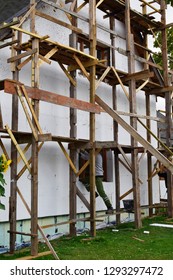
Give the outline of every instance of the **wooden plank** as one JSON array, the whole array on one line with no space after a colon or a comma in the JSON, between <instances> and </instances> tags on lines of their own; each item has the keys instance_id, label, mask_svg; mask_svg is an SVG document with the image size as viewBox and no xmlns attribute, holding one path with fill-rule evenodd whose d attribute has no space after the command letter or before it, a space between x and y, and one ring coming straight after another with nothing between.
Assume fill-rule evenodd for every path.
<instances>
[{"instance_id":1,"label":"wooden plank","mask_svg":"<svg viewBox=\"0 0 173 280\"><path fill-rule=\"evenodd\" d=\"M85 111L99 114L100 112L100 107L96 104L90 104L89 102L81 101L83 100L78 100L68 97L57 94L47 91L39 89L26 86L25 87L25 88L28 94L28 97L37 100L39 100L51 103L58 105L61 105L67 107L74 108ZM17 85L13 82L9 80L5 80L4 83L4 90L6 93L15 94L16 94L15 85Z\"/></svg>"},{"instance_id":2,"label":"wooden plank","mask_svg":"<svg viewBox=\"0 0 173 280\"><path fill-rule=\"evenodd\" d=\"M99 85L104 79L110 71L111 69L111 67L107 67L107 68L102 75L98 81L97 80L96 89L97 89Z\"/></svg>"},{"instance_id":3,"label":"wooden plank","mask_svg":"<svg viewBox=\"0 0 173 280\"><path fill-rule=\"evenodd\" d=\"M148 6L153 10L158 13L160 13L160 9L155 8L154 6L144 0L141 0L139 1ZM151 1L151 3L152 3L152 2Z\"/></svg>"},{"instance_id":4,"label":"wooden plank","mask_svg":"<svg viewBox=\"0 0 173 280\"><path fill-rule=\"evenodd\" d=\"M95 193L95 159L96 155L94 146L90 151L90 214L91 218L90 227L90 231L92 236L96 236L96 224L95 220L96 216L96 212ZM90 50L90 55L96 57L96 43L97 45L96 38L96 0L90 0L89 3L89 30ZM96 66L94 65L90 67L90 77L89 82L90 80L90 101L93 105L95 103L95 99L96 73ZM93 143L95 142L95 115L94 113L90 113L90 142Z\"/></svg>"},{"instance_id":5,"label":"wooden plank","mask_svg":"<svg viewBox=\"0 0 173 280\"><path fill-rule=\"evenodd\" d=\"M163 87L156 89L155 88L148 91L147 90L147 94L152 95L165 94L167 92L173 91L173 86L165 86L167 87Z\"/></svg>"},{"instance_id":6,"label":"wooden plank","mask_svg":"<svg viewBox=\"0 0 173 280\"><path fill-rule=\"evenodd\" d=\"M27 256L20 258L15 259L17 260L31 260L35 258L38 258L44 256L50 255L53 253L50 251L46 251L48 252L43 252L39 253L35 256Z\"/></svg>"},{"instance_id":7,"label":"wooden plank","mask_svg":"<svg viewBox=\"0 0 173 280\"><path fill-rule=\"evenodd\" d=\"M20 20L19 24L17 24L17 27L20 27L30 15L36 7L37 6L37 2L35 3L29 6L31 7L29 9L25 14Z\"/></svg>"},{"instance_id":8,"label":"wooden plank","mask_svg":"<svg viewBox=\"0 0 173 280\"><path fill-rule=\"evenodd\" d=\"M80 176L82 173L87 167L90 163L90 160L86 161L85 163L81 168L76 174L76 177ZM95 154L97 157L97 155L101 150L103 148L100 148L96 150Z\"/></svg>"},{"instance_id":9,"label":"wooden plank","mask_svg":"<svg viewBox=\"0 0 173 280\"><path fill-rule=\"evenodd\" d=\"M129 100L129 94L126 89L121 80L115 68L113 66L112 69L121 86L128 100Z\"/></svg>"},{"instance_id":10,"label":"wooden plank","mask_svg":"<svg viewBox=\"0 0 173 280\"><path fill-rule=\"evenodd\" d=\"M76 84L76 80L74 80L70 74L61 62L59 62L59 64L62 70L63 70L67 77L74 86L76 87L77 83Z\"/></svg>"},{"instance_id":11,"label":"wooden plank","mask_svg":"<svg viewBox=\"0 0 173 280\"><path fill-rule=\"evenodd\" d=\"M41 36L35 33L25 30L21 28L19 28L15 26L11 26L10 28L11 28L18 31L23 32L25 34L34 38L36 38L40 40L43 40L49 44L51 44L58 47L59 48L66 50L67 50L72 53L75 54L79 55L92 60L95 60L95 57L91 55L85 53L76 49L59 43L60 42L53 41L47 38L47 36Z\"/></svg>"},{"instance_id":12,"label":"wooden plank","mask_svg":"<svg viewBox=\"0 0 173 280\"><path fill-rule=\"evenodd\" d=\"M20 171L17 175L16 178L17 181L23 174L26 170L27 169L26 164ZM40 151L44 143L43 141L39 146L38 149L38 153ZM32 156L28 161L29 164L31 164Z\"/></svg>"},{"instance_id":13,"label":"wooden plank","mask_svg":"<svg viewBox=\"0 0 173 280\"><path fill-rule=\"evenodd\" d=\"M24 86L22 84L21 88L25 97L27 103L31 113L36 126L40 134L43 134L43 132L39 123L37 117L35 113L32 105L30 101L26 90Z\"/></svg>"},{"instance_id":14,"label":"wooden plank","mask_svg":"<svg viewBox=\"0 0 173 280\"><path fill-rule=\"evenodd\" d=\"M20 70L29 62L31 61L32 57L31 56L29 57L22 62L18 65L17 64L17 69Z\"/></svg>"},{"instance_id":15,"label":"wooden plank","mask_svg":"<svg viewBox=\"0 0 173 280\"><path fill-rule=\"evenodd\" d=\"M87 203L87 200L79 190L77 186L77 180L76 175L70 167L69 190L69 209L70 211L69 216L71 220L75 220L77 217L77 194L83 202L86 207ZM77 110L72 108L70 108L69 116L70 118L70 137L75 138L76 140L77 134ZM69 73L75 83L71 83L69 84L70 96L72 98L77 99L77 90L75 84L76 84L76 78L77 74L76 71L73 71ZM75 167L77 167L78 161L78 156L77 149L70 149L70 147L69 146L70 152L70 157ZM72 33L69 37L69 44L70 46L75 48L77 44L77 36L73 31ZM75 237L77 233L76 222L72 223L70 223L69 227L70 235ZM73 26L77 27L77 19L73 17L71 22ZM74 10L76 11L77 7L77 2L75 2Z\"/></svg>"},{"instance_id":16,"label":"wooden plank","mask_svg":"<svg viewBox=\"0 0 173 280\"><path fill-rule=\"evenodd\" d=\"M100 59L98 62L98 59L94 59L96 60L88 61L82 63L85 68L88 68L95 65L99 65L100 61ZM78 64L71 64L73 65L69 65L67 69L68 69L69 72L79 69L80 69Z\"/></svg>"},{"instance_id":17,"label":"wooden plank","mask_svg":"<svg viewBox=\"0 0 173 280\"><path fill-rule=\"evenodd\" d=\"M10 233L14 233L19 235L30 236L38 236L30 233L21 232L17 231L13 231L13 232L9 230L6 232Z\"/></svg>"},{"instance_id":18,"label":"wooden plank","mask_svg":"<svg viewBox=\"0 0 173 280\"><path fill-rule=\"evenodd\" d=\"M96 8L98 8L100 4L104 1L106 0L101 0L97 3Z\"/></svg>"},{"instance_id":19,"label":"wooden plank","mask_svg":"<svg viewBox=\"0 0 173 280\"><path fill-rule=\"evenodd\" d=\"M19 23L19 20L15 20L15 21L8 23L4 23L0 26L0 30L2 30L6 28L8 28Z\"/></svg>"},{"instance_id":20,"label":"wooden plank","mask_svg":"<svg viewBox=\"0 0 173 280\"><path fill-rule=\"evenodd\" d=\"M5 47L13 45L19 42L19 40L13 40L12 42L8 42L4 44L0 45L0 49L4 48Z\"/></svg>"},{"instance_id":21,"label":"wooden plank","mask_svg":"<svg viewBox=\"0 0 173 280\"><path fill-rule=\"evenodd\" d=\"M142 224L141 218L140 203L140 198L139 177L139 170L138 155L138 151L134 149L133 149L131 153L132 171L132 179L133 193L134 205L135 227L137 228L141 228ZM130 0L126 0L128 1L125 1L125 16L126 36L126 40L128 63L128 72L131 74L135 73L135 62L134 55L135 51L134 42L134 37L131 31L131 17L130 4ZM137 109L136 90L136 81L132 78L129 82L129 104L130 112L132 113L136 113ZM130 125L134 128L132 129L137 130L137 119L132 117L130 117ZM131 144L132 148L136 147L138 144L136 139L131 135Z\"/></svg>"},{"instance_id":22,"label":"wooden plank","mask_svg":"<svg viewBox=\"0 0 173 280\"><path fill-rule=\"evenodd\" d=\"M64 27L69 29L77 33L81 33L79 34L83 33L82 30L82 29L76 27L65 22L51 16L41 12L37 10L36 11L36 15L37 15L49 21L51 21L62 26L64 26Z\"/></svg>"},{"instance_id":23,"label":"wooden plank","mask_svg":"<svg viewBox=\"0 0 173 280\"><path fill-rule=\"evenodd\" d=\"M56 47L52 49L44 56L44 61L42 58L42 61L39 61L39 65L40 67L42 63L52 57L58 50Z\"/></svg>"},{"instance_id":24,"label":"wooden plank","mask_svg":"<svg viewBox=\"0 0 173 280\"><path fill-rule=\"evenodd\" d=\"M136 93L141 90L143 89L141 88L145 88L144 87L148 82L149 84L149 79L147 79L143 84L142 82L142 86L141 84L136 90Z\"/></svg>"},{"instance_id":25,"label":"wooden plank","mask_svg":"<svg viewBox=\"0 0 173 280\"><path fill-rule=\"evenodd\" d=\"M167 151L169 155L173 155L173 153L170 148L161 141L151 130L151 129L148 128L143 122L138 119L138 121L147 131L149 133L154 137L163 148Z\"/></svg>"},{"instance_id":26,"label":"wooden plank","mask_svg":"<svg viewBox=\"0 0 173 280\"><path fill-rule=\"evenodd\" d=\"M22 151L24 154L28 151L31 145L29 142ZM19 156L17 160L17 163L18 165L21 160L21 157Z\"/></svg>"},{"instance_id":27,"label":"wooden plank","mask_svg":"<svg viewBox=\"0 0 173 280\"><path fill-rule=\"evenodd\" d=\"M7 60L8 63L10 63L18 60L27 56L35 54L37 51L36 47L35 49L27 51L23 53L12 57L8 59Z\"/></svg>"},{"instance_id":28,"label":"wooden plank","mask_svg":"<svg viewBox=\"0 0 173 280\"><path fill-rule=\"evenodd\" d=\"M156 149L146 140L132 127L127 123L114 111L98 96L96 95L95 97L96 101L111 117L116 121L133 137L147 150L154 156L172 173L173 173L173 164L162 154Z\"/></svg>"},{"instance_id":29,"label":"wooden plank","mask_svg":"<svg viewBox=\"0 0 173 280\"><path fill-rule=\"evenodd\" d=\"M117 152L115 150L114 152L114 164L115 184L115 193L116 221L116 222L118 226L121 222L121 217L119 213L120 211L120 198L119 200L120 194L120 171L119 156ZM112 66L115 67L116 65L116 57L115 50L116 42L116 38L111 32L110 36L111 40L111 44L113 48L111 48ZM117 89L116 85L113 85L112 88L112 105L114 110L117 110L118 102L118 98ZM119 127L118 123L113 120L113 136L114 142L118 143L119 139L119 133L118 135ZM115 28L116 24L114 16L110 17L110 30L114 32L115 32Z\"/></svg>"},{"instance_id":30,"label":"wooden plank","mask_svg":"<svg viewBox=\"0 0 173 280\"><path fill-rule=\"evenodd\" d=\"M37 224L38 229L40 232L45 242L53 255L55 259L59 260L59 258L52 246L47 238L44 233L41 227ZM19 188L17 186L17 192L21 199L26 209L31 216L31 211L28 205L21 192Z\"/></svg>"},{"instance_id":31,"label":"wooden plank","mask_svg":"<svg viewBox=\"0 0 173 280\"><path fill-rule=\"evenodd\" d=\"M61 142L58 142L59 145L65 156L68 161L70 166L76 175L77 171L76 168L73 163L68 154Z\"/></svg>"},{"instance_id":32,"label":"wooden plank","mask_svg":"<svg viewBox=\"0 0 173 280\"><path fill-rule=\"evenodd\" d=\"M32 123L32 121L28 111L23 97L22 94L20 87L17 85L17 93L18 95L22 106L27 119L30 127L34 136L36 141L38 141L38 138L37 133Z\"/></svg>"},{"instance_id":33,"label":"wooden plank","mask_svg":"<svg viewBox=\"0 0 173 280\"><path fill-rule=\"evenodd\" d=\"M86 70L84 66L80 60L75 54L74 57L74 58L79 67L88 80L90 79L90 76Z\"/></svg>"},{"instance_id":34,"label":"wooden plank","mask_svg":"<svg viewBox=\"0 0 173 280\"><path fill-rule=\"evenodd\" d=\"M29 164L22 150L18 144L12 132L8 126L7 124L5 127L5 128L7 131L9 135L15 146L21 157L29 172L31 173L31 169Z\"/></svg>"},{"instance_id":35,"label":"wooden plank","mask_svg":"<svg viewBox=\"0 0 173 280\"><path fill-rule=\"evenodd\" d=\"M11 165L10 184L10 189L9 210L9 215L10 229L11 231L15 231L17 227L17 182L16 178L17 172L17 150L15 145L12 140L11 143L11 153L10 157L12 161ZM19 105L17 93L16 95L12 96L12 106L11 125L11 129L17 131L18 129L18 107ZM15 234L11 233L10 234L10 253L13 254L15 250L16 236ZM17 61L13 64L14 68L13 68L11 63L10 65L13 70L12 74L13 73L12 77L15 81L19 79L19 73L16 67L20 61ZM19 45L21 42L21 38L19 35L18 38L16 32L14 32L12 37L12 41L16 40L17 38L19 41ZM11 56L15 56L16 54L20 54L20 51L16 51L13 45L11 51Z\"/></svg>"},{"instance_id":36,"label":"wooden plank","mask_svg":"<svg viewBox=\"0 0 173 280\"><path fill-rule=\"evenodd\" d=\"M131 193L132 193L134 189L132 188L130 189L122 195L121 195L119 199L121 200Z\"/></svg>"}]
</instances>

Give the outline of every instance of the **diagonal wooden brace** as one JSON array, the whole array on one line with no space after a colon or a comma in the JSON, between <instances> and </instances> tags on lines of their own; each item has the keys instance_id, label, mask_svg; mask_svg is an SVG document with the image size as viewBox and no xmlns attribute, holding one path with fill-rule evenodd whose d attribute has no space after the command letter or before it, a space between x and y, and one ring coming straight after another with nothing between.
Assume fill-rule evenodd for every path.
<instances>
[{"instance_id":1,"label":"diagonal wooden brace","mask_svg":"<svg viewBox=\"0 0 173 280\"><path fill-rule=\"evenodd\" d=\"M5 128L7 131L9 135L17 150L21 157L29 172L31 173L31 168L22 150L18 144L12 132L8 126L7 124L5 127Z\"/></svg>"},{"instance_id":2,"label":"diagonal wooden brace","mask_svg":"<svg viewBox=\"0 0 173 280\"><path fill-rule=\"evenodd\" d=\"M17 84L16 89L17 87L17 93L19 97L19 99L23 108L24 111L29 124L33 134L36 141L38 141L38 136L36 131L34 127L29 113L25 104L24 98L23 98L21 90L19 86Z\"/></svg>"}]
</instances>

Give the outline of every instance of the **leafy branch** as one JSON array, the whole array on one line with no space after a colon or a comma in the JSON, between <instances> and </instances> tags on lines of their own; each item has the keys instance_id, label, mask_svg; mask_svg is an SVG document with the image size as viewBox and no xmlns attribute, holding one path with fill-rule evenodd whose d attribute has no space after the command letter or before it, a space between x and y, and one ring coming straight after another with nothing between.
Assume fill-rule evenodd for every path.
<instances>
[{"instance_id":1,"label":"leafy branch","mask_svg":"<svg viewBox=\"0 0 173 280\"><path fill-rule=\"evenodd\" d=\"M5 187L4 187L6 184L6 182L4 178L4 174L3 173L7 171L10 164L11 164L11 160L7 160L5 155L3 153L0 158L0 197L5 197ZM0 203L0 208L1 210L5 210L5 205L1 203L1 200Z\"/></svg>"}]
</instances>

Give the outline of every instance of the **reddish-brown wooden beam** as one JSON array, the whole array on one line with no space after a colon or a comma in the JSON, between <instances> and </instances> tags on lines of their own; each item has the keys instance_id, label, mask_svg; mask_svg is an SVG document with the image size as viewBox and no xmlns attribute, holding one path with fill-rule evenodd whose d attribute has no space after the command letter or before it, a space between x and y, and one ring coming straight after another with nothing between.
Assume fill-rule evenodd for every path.
<instances>
[{"instance_id":1,"label":"reddish-brown wooden beam","mask_svg":"<svg viewBox=\"0 0 173 280\"><path fill-rule=\"evenodd\" d=\"M75 99L57 94L47 91L27 86L25 86L27 92L30 99L31 98L37 100L46 101L44 102L52 103L57 105L61 105L67 107L74 108L85 111L99 114L101 111L100 107L96 104L91 104L91 103L80 100ZM4 89L5 93L16 94L16 89L15 87L17 83L15 81L9 80L5 80L0 82L0 90Z\"/></svg>"}]
</instances>

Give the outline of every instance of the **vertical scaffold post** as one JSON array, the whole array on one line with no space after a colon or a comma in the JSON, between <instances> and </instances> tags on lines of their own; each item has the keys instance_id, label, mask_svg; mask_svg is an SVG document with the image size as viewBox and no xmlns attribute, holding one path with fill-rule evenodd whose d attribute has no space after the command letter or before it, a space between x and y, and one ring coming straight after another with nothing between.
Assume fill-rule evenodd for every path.
<instances>
[{"instance_id":1,"label":"vertical scaffold post","mask_svg":"<svg viewBox=\"0 0 173 280\"><path fill-rule=\"evenodd\" d=\"M167 43L166 23L166 1L162 0L161 1L161 21L164 27L162 29L162 53L163 69L164 87L168 87L170 83L169 79L168 66L168 57L167 52L168 54ZM172 113L172 92L168 91L170 92L165 92L166 112L166 121L167 125L166 134L166 143L167 147L171 147L171 139L172 119L171 115ZM167 171L168 189L168 215L169 217L173 217L173 176L171 172Z\"/></svg>"},{"instance_id":2,"label":"vertical scaffold post","mask_svg":"<svg viewBox=\"0 0 173 280\"><path fill-rule=\"evenodd\" d=\"M31 153L32 151L31 173L31 233L34 234L31 238L31 255L36 256L38 253L38 221L38 142L36 141L34 136L32 136L32 146ZM32 49L36 48L37 52L32 56L31 69L32 73L31 74L31 86L35 88L39 88L39 65L38 61L39 57L39 40L33 37L32 42ZM31 17L30 26L31 32L35 33L35 8L31 13ZM39 118L39 101L37 100L33 100L33 109L38 120ZM31 6L35 4L35 0L30 0L30 4ZM38 133L37 127L36 126L34 121L33 119L33 124Z\"/></svg>"},{"instance_id":3,"label":"vertical scaffold post","mask_svg":"<svg viewBox=\"0 0 173 280\"><path fill-rule=\"evenodd\" d=\"M133 148L137 146L137 142L132 136L131 138L131 145L132 149L131 154L132 162L132 180L133 190L134 202L135 220L135 224L136 228L140 228L141 226L141 219L140 202L140 198L139 179L138 181L139 175L138 153L137 149L133 149ZM125 3L125 14L126 36L127 47L128 59L128 70L129 74L131 74L135 72L134 48L134 39L131 32L131 28L130 7L130 0L126 0ZM129 80L129 99L130 103L129 105L130 109L130 113L136 113L136 83L134 79ZM130 122L131 126L137 130L137 119L133 117L130 117Z\"/></svg>"},{"instance_id":4,"label":"vertical scaffold post","mask_svg":"<svg viewBox=\"0 0 173 280\"><path fill-rule=\"evenodd\" d=\"M148 203L150 207L149 208L149 216L152 216L153 214L153 208L151 207L153 203L153 193L152 184L152 180L148 180ZM148 178L149 178L152 172L152 155L149 153L147 153L147 166ZM151 106L150 101L150 95L148 94L146 94L146 115L149 116L150 116L151 112L150 107ZM149 54L147 50L148 46L148 38L147 34L144 34L144 48L145 46L146 50L144 50L144 54L146 61L148 58L148 54ZM147 6L144 2L142 5L142 11L145 16L147 13ZM147 118L146 123L147 126L150 130L151 128L151 120ZM147 140L150 144L151 142L151 135L147 129ZM144 69L149 69L149 65L147 63L145 64L144 65Z\"/></svg>"},{"instance_id":5,"label":"vertical scaffold post","mask_svg":"<svg viewBox=\"0 0 173 280\"><path fill-rule=\"evenodd\" d=\"M11 178L10 189L9 208L9 212L10 232L10 253L13 254L15 250L16 234L14 233L16 230L16 226L17 206L17 150L15 146L11 140L11 158L12 162L11 167ZM17 131L18 129L18 96L13 94L12 99L12 112L11 129ZM17 61L12 63L11 68L13 75L13 80L19 80L19 72L17 68L17 66L20 62L18 59ZM15 40L17 36L20 43L21 33L16 31L13 36L13 40ZM13 57L16 53L14 46L12 46L12 55ZM20 51L17 51L17 55L18 54L20 54Z\"/></svg>"},{"instance_id":6,"label":"vertical scaffold post","mask_svg":"<svg viewBox=\"0 0 173 280\"><path fill-rule=\"evenodd\" d=\"M119 162L119 158L117 150L114 150L114 157L115 175L115 190L116 188L115 194L116 208L116 212L119 214L116 214L116 223L119 224L120 224L120 213L119 215L120 209L120 177ZM112 91L113 109L116 110L117 110L117 104L118 100L117 95L117 89L116 85L113 85L112 87ZM114 119L113 122L113 134L114 140L117 144L118 142L118 124ZM112 66L116 68L116 63L115 50L116 49L112 48ZM110 17L110 29L114 31L115 31L115 19L112 15L112 17ZM111 34L111 44L114 48L116 44L116 38L114 34Z\"/></svg>"},{"instance_id":7,"label":"vertical scaffold post","mask_svg":"<svg viewBox=\"0 0 173 280\"><path fill-rule=\"evenodd\" d=\"M93 145L91 151L90 152L90 208L91 224L90 222L91 228L91 235L94 236L96 235L96 229L95 218L96 214L95 199L95 149ZM89 32L90 36L89 35L90 43L90 55L94 56L95 58L96 52L96 0L90 0L89 3L89 28L90 28ZM90 101L93 105L95 102L95 71L96 73L95 65L94 65L90 67ZM90 142L94 145L95 139L95 115L94 113L90 113Z\"/></svg>"},{"instance_id":8,"label":"vertical scaffold post","mask_svg":"<svg viewBox=\"0 0 173 280\"><path fill-rule=\"evenodd\" d=\"M70 170L70 177L69 196L70 200L69 202L70 208L70 220L76 220L76 212L77 214L76 205L77 201L76 200L77 191L76 186L76 176L71 167ZM70 137L75 139L77 135L77 114L76 109L72 108L70 108ZM76 33L72 31L69 38L70 42L70 46L74 48L77 48L77 35ZM70 149L70 157L75 167L77 164L77 150L75 149ZM76 99L76 88L73 83L70 82L70 97ZM71 237L76 235L76 222L72 223L70 223L70 233ZM72 17L72 22L73 26L77 26L77 19L76 17ZM72 71L71 74L73 80L76 80L76 71ZM74 9L74 11L76 11L77 5L77 0Z\"/></svg>"}]
</instances>

